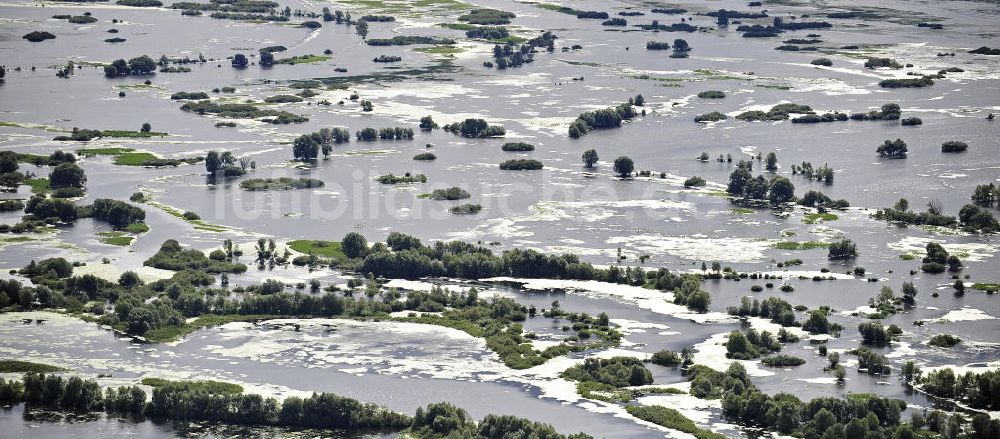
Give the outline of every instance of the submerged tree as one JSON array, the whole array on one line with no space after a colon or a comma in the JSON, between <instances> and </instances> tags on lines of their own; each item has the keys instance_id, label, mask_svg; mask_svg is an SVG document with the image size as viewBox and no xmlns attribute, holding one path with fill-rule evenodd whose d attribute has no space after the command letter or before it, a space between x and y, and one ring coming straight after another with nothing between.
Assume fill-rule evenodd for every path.
<instances>
[{"instance_id":1,"label":"submerged tree","mask_svg":"<svg viewBox=\"0 0 1000 439\"><path fill-rule=\"evenodd\" d=\"M634 171L634 163L632 159L626 156L621 156L614 160L614 172L621 178L629 178Z\"/></svg>"},{"instance_id":2,"label":"submerged tree","mask_svg":"<svg viewBox=\"0 0 1000 439\"><path fill-rule=\"evenodd\" d=\"M583 152L582 156L582 160L586 168L593 168L599 160L598 153L594 149L590 149Z\"/></svg>"},{"instance_id":3,"label":"submerged tree","mask_svg":"<svg viewBox=\"0 0 1000 439\"><path fill-rule=\"evenodd\" d=\"M232 67L241 69L246 68L249 64L247 57L241 53L237 53L233 58L231 62Z\"/></svg>"}]
</instances>

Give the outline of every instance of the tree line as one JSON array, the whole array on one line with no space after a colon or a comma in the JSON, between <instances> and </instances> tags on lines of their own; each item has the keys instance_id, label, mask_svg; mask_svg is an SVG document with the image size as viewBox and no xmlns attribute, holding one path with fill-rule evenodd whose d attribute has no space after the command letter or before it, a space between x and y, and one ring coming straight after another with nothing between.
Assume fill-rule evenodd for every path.
<instances>
[{"instance_id":1,"label":"tree line","mask_svg":"<svg viewBox=\"0 0 1000 439\"><path fill-rule=\"evenodd\" d=\"M596 129L616 128L621 126L622 122L635 118L640 113L635 110L635 106L644 106L645 99L641 95L637 95L628 102L622 104L614 107L582 113L569 126L568 133L571 138L579 138L586 134L590 131Z\"/></svg>"}]
</instances>

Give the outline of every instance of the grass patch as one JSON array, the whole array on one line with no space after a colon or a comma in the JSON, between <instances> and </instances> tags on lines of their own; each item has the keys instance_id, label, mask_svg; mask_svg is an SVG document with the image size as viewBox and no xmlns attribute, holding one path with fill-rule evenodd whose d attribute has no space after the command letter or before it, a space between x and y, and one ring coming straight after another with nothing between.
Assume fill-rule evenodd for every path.
<instances>
[{"instance_id":1,"label":"grass patch","mask_svg":"<svg viewBox=\"0 0 1000 439\"><path fill-rule=\"evenodd\" d=\"M8 244L15 243L22 243L27 242L34 241L34 238L29 237L25 236L17 236L13 237L4 237L0 238L0 243Z\"/></svg>"},{"instance_id":2,"label":"grass patch","mask_svg":"<svg viewBox=\"0 0 1000 439\"><path fill-rule=\"evenodd\" d=\"M770 247L783 250L808 250L818 248L826 248L830 245L827 243L815 241L798 242L790 241L781 241L772 244Z\"/></svg>"},{"instance_id":3,"label":"grass patch","mask_svg":"<svg viewBox=\"0 0 1000 439\"><path fill-rule=\"evenodd\" d=\"M513 35L504 38L494 39L489 39L488 41L493 43L502 44L508 44L506 43L515 44L521 44L527 41L526 38Z\"/></svg>"},{"instance_id":4,"label":"grass patch","mask_svg":"<svg viewBox=\"0 0 1000 439\"><path fill-rule=\"evenodd\" d=\"M807 224L814 224L818 222L824 222L837 220L839 217L832 213L824 212L822 213L811 213L804 216L803 222Z\"/></svg>"},{"instance_id":5,"label":"grass patch","mask_svg":"<svg viewBox=\"0 0 1000 439\"><path fill-rule=\"evenodd\" d=\"M59 367L46 364L15 360L0 360L0 373L25 373L30 372L47 373L52 372L65 371L66 369Z\"/></svg>"},{"instance_id":6,"label":"grass patch","mask_svg":"<svg viewBox=\"0 0 1000 439\"><path fill-rule=\"evenodd\" d=\"M583 381L576 384L577 393L583 397L588 399L592 399L612 403L621 403L630 401L635 395L631 390L616 387L612 385L594 381Z\"/></svg>"},{"instance_id":7,"label":"grass patch","mask_svg":"<svg viewBox=\"0 0 1000 439\"><path fill-rule=\"evenodd\" d=\"M707 80L751 80L751 78L745 77L734 76L723 73L722 72L710 69L696 69L692 72L702 77Z\"/></svg>"},{"instance_id":8,"label":"grass patch","mask_svg":"<svg viewBox=\"0 0 1000 439\"><path fill-rule=\"evenodd\" d=\"M130 236L124 232L116 231L110 231L108 232L98 232L99 241L105 244L120 246L126 247L130 245L134 237Z\"/></svg>"},{"instance_id":9,"label":"grass patch","mask_svg":"<svg viewBox=\"0 0 1000 439\"><path fill-rule=\"evenodd\" d=\"M82 156L87 157L106 155L115 156L136 151L132 148L116 147L108 147L106 148L88 148L78 149L77 153Z\"/></svg>"},{"instance_id":10,"label":"grass patch","mask_svg":"<svg viewBox=\"0 0 1000 439\"><path fill-rule=\"evenodd\" d=\"M318 256L340 259L347 259L341 248L341 243L336 241L299 240L295 240L287 243L288 247L297 252L305 254L312 254Z\"/></svg>"},{"instance_id":11,"label":"grass patch","mask_svg":"<svg viewBox=\"0 0 1000 439\"><path fill-rule=\"evenodd\" d=\"M677 388L651 387L636 390L634 391L643 394L671 394L684 395L688 394L688 392Z\"/></svg>"},{"instance_id":12,"label":"grass patch","mask_svg":"<svg viewBox=\"0 0 1000 439\"><path fill-rule=\"evenodd\" d=\"M243 393L243 387L237 384L224 382L207 380L203 381L176 381L150 377L142 379L141 384L156 388L169 386L176 390L197 391L212 394L239 394Z\"/></svg>"},{"instance_id":13,"label":"grass patch","mask_svg":"<svg viewBox=\"0 0 1000 439\"><path fill-rule=\"evenodd\" d=\"M908 254L903 254L899 255L899 259L906 261L908 261L916 259L916 256L912 254L906 253Z\"/></svg>"},{"instance_id":14,"label":"grass patch","mask_svg":"<svg viewBox=\"0 0 1000 439\"><path fill-rule=\"evenodd\" d=\"M477 29L481 26L479 26L466 23L439 23L438 26L449 29L456 30L465 31Z\"/></svg>"},{"instance_id":15,"label":"grass patch","mask_svg":"<svg viewBox=\"0 0 1000 439\"><path fill-rule=\"evenodd\" d=\"M156 155L146 152L131 152L115 156L114 163L115 165L134 166L143 166L147 161L159 159Z\"/></svg>"},{"instance_id":16,"label":"grass patch","mask_svg":"<svg viewBox=\"0 0 1000 439\"><path fill-rule=\"evenodd\" d=\"M450 55L463 52L465 50L457 46L446 45L442 45L438 46L426 47L421 47L413 49L413 51L423 53L429 54Z\"/></svg>"},{"instance_id":17,"label":"grass patch","mask_svg":"<svg viewBox=\"0 0 1000 439\"><path fill-rule=\"evenodd\" d=\"M996 283L977 283L972 284L972 288L977 290L994 293L1000 291L1000 284Z\"/></svg>"},{"instance_id":18,"label":"grass patch","mask_svg":"<svg viewBox=\"0 0 1000 439\"><path fill-rule=\"evenodd\" d=\"M332 57L328 56L308 54L309 55L304 55L295 57L279 59L274 61L275 64L286 64L291 65L313 63L325 61L332 59Z\"/></svg>"},{"instance_id":19,"label":"grass patch","mask_svg":"<svg viewBox=\"0 0 1000 439\"><path fill-rule=\"evenodd\" d=\"M393 153L397 151L391 150L351 150L349 151L345 151L340 155L347 156L354 156L377 155L383 155Z\"/></svg>"},{"instance_id":20,"label":"grass patch","mask_svg":"<svg viewBox=\"0 0 1000 439\"><path fill-rule=\"evenodd\" d=\"M36 194L43 195L49 192L50 188L49 180L46 178L33 178L29 179L26 179L22 181L23 184L31 187L32 193Z\"/></svg>"},{"instance_id":21,"label":"grass patch","mask_svg":"<svg viewBox=\"0 0 1000 439\"><path fill-rule=\"evenodd\" d=\"M127 232L135 234L140 234L148 232L150 230L149 226L143 223L135 223L127 225L126 229Z\"/></svg>"},{"instance_id":22,"label":"grass patch","mask_svg":"<svg viewBox=\"0 0 1000 439\"><path fill-rule=\"evenodd\" d=\"M734 214L752 214L756 213L756 211L752 209L740 207L733 207L735 208L730 208L730 212Z\"/></svg>"},{"instance_id":23,"label":"grass patch","mask_svg":"<svg viewBox=\"0 0 1000 439\"><path fill-rule=\"evenodd\" d=\"M200 219L189 219L184 217L184 211L161 203L149 201L145 203L147 204L160 209L193 225L196 230L208 231L217 233L231 231L229 227L218 225L208 223Z\"/></svg>"},{"instance_id":24,"label":"grass patch","mask_svg":"<svg viewBox=\"0 0 1000 439\"><path fill-rule=\"evenodd\" d=\"M123 130L101 130L101 137L124 138L139 138L162 137L168 136L170 134L163 132L147 132Z\"/></svg>"},{"instance_id":25,"label":"grass patch","mask_svg":"<svg viewBox=\"0 0 1000 439\"><path fill-rule=\"evenodd\" d=\"M245 180L240 183L240 188L249 191L262 191L281 190L302 189L320 187L325 186L321 180L309 178L300 178L296 179L285 177L279 178L263 178L249 179Z\"/></svg>"},{"instance_id":26,"label":"grass patch","mask_svg":"<svg viewBox=\"0 0 1000 439\"><path fill-rule=\"evenodd\" d=\"M650 406L632 406L626 407L627 412L637 418L665 427L687 433L692 435L699 439L724 439L726 436L699 428L695 423L676 410L658 405Z\"/></svg>"},{"instance_id":27,"label":"grass patch","mask_svg":"<svg viewBox=\"0 0 1000 439\"><path fill-rule=\"evenodd\" d=\"M152 153L146 152L136 152L134 148L120 147L109 147L105 148L86 148L76 150L80 155L85 157L102 156L114 156L114 165L129 166L146 166L160 162L165 165L170 164L176 165L185 160L164 160L160 157Z\"/></svg>"}]
</instances>

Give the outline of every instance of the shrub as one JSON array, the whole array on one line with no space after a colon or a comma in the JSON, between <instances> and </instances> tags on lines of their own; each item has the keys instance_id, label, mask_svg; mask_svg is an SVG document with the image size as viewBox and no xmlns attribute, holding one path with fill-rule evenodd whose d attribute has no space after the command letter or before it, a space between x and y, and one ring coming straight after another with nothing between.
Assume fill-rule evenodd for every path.
<instances>
[{"instance_id":1,"label":"shrub","mask_svg":"<svg viewBox=\"0 0 1000 439\"><path fill-rule=\"evenodd\" d=\"M631 357L613 357L605 359L586 358L583 364L571 367L559 375L566 379L583 382L598 382L617 387L635 386L653 384L652 373L645 367L642 361Z\"/></svg>"},{"instance_id":2,"label":"shrub","mask_svg":"<svg viewBox=\"0 0 1000 439\"><path fill-rule=\"evenodd\" d=\"M657 365L664 366L676 366L683 363L682 357L676 352L664 349L654 353L650 359L650 362Z\"/></svg>"},{"instance_id":3,"label":"shrub","mask_svg":"<svg viewBox=\"0 0 1000 439\"><path fill-rule=\"evenodd\" d=\"M790 355L782 354L772 355L761 360L761 362L764 366L773 367L781 367L796 366L804 364L805 360L801 358Z\"/></svg>"},{"instance_id":4,"label":"shrub","mask_svg":"<svg viewBox=\"0 0 1000 439\"><path fill-rule=\"evenodd\" d=\"M499 166L501 170L539 170L543 168L543 165L540 161L532 159L513 159L502 162Z\"/></svg>"},{"instance_id":5,"label":"shrub","mask_svg":"<svg viewBox=\"0 0 1000 439\"><path fill-rule=\"evenodd\" d=\"M948 334L939 334L934 336L929 340L928 344L932 346L947 348L953 347L961 342L961 339L952 335Z\"/></svg>"},{"instance_id":6,"label":"shrub","mask_svg":"<svg viewBox=\"0 0 1000 439\"><path fill-rule=\"evenodd\" d=\"M707 99L719 99L727 97L724 92L716 90L708 90L710 91L705 91L698 93L697 97Z\"/></svg>"},{"instance_id":7,"label":"shrub","mask_svg":"<svg viewBox=\"0 0 1000 439\"><path fill-rule=\"evenodd\" d=\"M27 40L31 42L40 42L49 39L55 39L56 36L48 32L42 31L33 31L23 36L22 38Z\"/></svg>"},{"instance_id":8,"label":"shrub","mask_svg":"<svg viewBox=\"0 0 1000 439\"><path fill-rule=\"evenodd\" d=\"M584 136L590 131L596 129L603 129L620 127L623 121L630 120L639 115L633 106L643 106L645 100L640 94L629 101L618 106L582 113L571 123L567 134L572 138L578 138Z\"/></svg>"},{"instance_id":9,"label":"shrub","mask_svg":"<svg viewBox=\"0 0 1000 439\"><path fill-rule=\"evenodd\" d=\"M873 58L868 58L864 64L864 67L871 69L886 67L894 69L900 69L904 66L893 59L889 58L883 58L871 57Z\"/></svg>"},{"instance_id":10,"label":"shrub","mask_svg":"<svg viewBox=\"0 0 1000 439\"><path fill-rule=\"evenodd\" d=\"M930 77L924 76L919 78L888 79L879 82L879 86L885 88L919 88L932 86L934 82Z\"/></svg>"},{"instance_id":11,"label":"shrub","mask_svg":"<svg viewBox=\"0 0 1000 439\"><path fill-rule=\"evenodd\" d=\"M650 41L646 43L646 50L669 50L670 48L669 43L665 42Z\"/></svg>"},{"instance_id":12,"label":"shrub","mask_svg":"<svg viewBox=\"0 0 1000 439\"><path fill-rule=\"evenodd\" d=\"M177 92L172 94L170 98L173 100L200 100L209 99L208 93L202 92L185 92Z\"/></svg>"},{"instance_id":13,"label":"shrub","mask_svg":"<svg viewBox=\"0 0 1000 439\"><path fill-rule=\"evenodd\" d=\"M956 141L947 141L942 144L941 149L942 153L950 153L965 152L968 148L968 144L964 142Z\"/></svg>"},{"instance_id":14,"label":"shrub","mask_svg":"<svg viewBox=\"0 0 1000 439\"><path fill-rule=\"evenodd\" d=\"M514 152L527 152L534 151L535 147L532 144L524 142L509 142L502 145L501 148L503 151Z\"/></svg>"},{"instance_id":15,"label":"shrub","mask_svg":"<svg viewBox=\"0 0 1000 439\"><path fill-rule=\"evenodd\" d=\"M480 212L482 209L482 205L478 204L467 203L456 206L450 207L449 211L454 214L474 214Z\"/></svg>"},{"instance_id":16,"label":"shrub","mask_svg":"<svg viewBox=\"0 0 1000 439\"><path fill-rule=\"evenodd\" d=\"M303 100L301 97L293 95L277 95L273 96L265 97L264 102L269 103L289 103L302 102Z\"/></svg>"},{"instance_id":17,"label":"shrub","mask_svg":"<svg viewBox=\"0 0 1000 439\"><path fill-rule=\"evenodd\" d=\"M458 187L452 187L445 189L435 189L428 197L434 200L453 200L466 199L471 197L470 193Z\"/></svg>"},{"instance_id":18,"label":"shrub","mask_svg":"<svg viewBox=\"0 0 1000 439\"><path fill-rule=\"evenodd\" d=\"M880 157L891 158L905 158L907 154L908 150L906 143L900 139L896 139L895 141L885 140L883 144L878 147L876 151Z\"/></svg>"},{"instance_id":19,"label":"shrub","mask_svg":"<svg viewBox=\"0 0 1000 439\"><path fill-rule=\"evenodd\" d=\"M702 178L697 176L693 176L685 180L683 184L685 188L696 187L703 187L708 183Z\"/></svg>"},{"instance_id":20,"label":"shrub","mask_svg":"<svg viewBox=\"0 0 1000 439\"><path fill-rule=\"evenodd\" d=\"M718 112L711 112L696 116L694 120L699 123L706 122L715 122L724 120L728 118L725 114Z\"/></svg>"}]
</instances>

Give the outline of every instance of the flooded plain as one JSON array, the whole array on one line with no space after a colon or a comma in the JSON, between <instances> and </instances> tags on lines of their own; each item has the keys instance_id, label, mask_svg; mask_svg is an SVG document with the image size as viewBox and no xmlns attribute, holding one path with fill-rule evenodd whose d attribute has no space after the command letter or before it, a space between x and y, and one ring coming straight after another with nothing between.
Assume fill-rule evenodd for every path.
<instances>
[{"instance_id":1,"label":"flooded plain","mask_svg":"<svg viewBox=\"0 0 1000 439\"><path fill-rule=\"evenodd\" d=\"M904 329L898 341L872 349L886 356L895 371L910 360L926 370L946 366L985 370L1000 368L1000 301L971 285L1000 283L1000 236L933 227L895 225L871 217L903 197L919 212L931 201L956 217L978 184L1000 183L1000 122L986 119L1000 110L1000 57L968 53L981 46L1000 47L1000 5L990 2L814 2L778 1L751 8L744 1L670 2L689 11L681 15L653 14L657 1L560 1L578 10L643 11L618 28L518 1L279 1L282 8L318 13L324 7L397 17L393 22L370 22L368 39L418 35L458 40L444 51L428 45L368 46L351 27L326 23L319 28L185 16L168 7L136 8L105 3L0 1L0 61L7 69L0 91L0 149L46 155L56 150L125 147L172 159L195 158L224 149L256 163L248 177L209 179L202 164L158 168L120 165L109 155L80 156L88 179L86 194L77 205L144 192L147 231L123 247L100 240L109 225L89 218L39 233L0 234L0 268L19 269L33 260L59 256L87 264L75 270L114 280L130 269L149 281L173 274L142 266L168 238L207 252L231 239L247 250L261 236L285 245L292 240L337 240L353 230L375 243L398 231L425 241L457 240L488 245L494 252L523 247L553 254L572 253L599 267L617 264L703 274L702 263L717 262L738 272L767 273L794 290L750 290L764 280L705 279L700 287L712 295L708 313L693 313L658 290L594 281L513 278L392 280L400 290L429 290L431 285L513 299L525 305L608 315L625 337L618 346L571 353L522 371L507 367L483 340L456 329L391 320L278 319L203 328L176 342L150 345L68 315L43 311L0 313L0 358L56 364L107 386L133 384L145 377L240 382L247 390L279 398L327 391L409 413L432 402L450 401L478 419L488 414L511 414L600 437L688 437L683 433L634 418L621 404L586 399L559 373L589 357L648 356L662 349L695 348L694 361L724 372L731 361L742 361L759 390L808 398L869 392L906 401L912 411L942 404L904 386L898 374L876 377L857 371L844 352L857 348L862 338L855 329L879 288L912 282L919 292L915 306L882 319ZM724 343L730 331L752 327L776 333L780 326L758 317L743 321L726 313L745 296L779 298L810 309L831 306L830 321L845 327L839 337L817 338L795 327L802 339L783 348L806 363L786 369L726 357ZM813 208L747 209L734 205L724 191L737 162L773 152L778 156L777 174L791 179L799 196L813 189L852 205L824 219ZM110 418L47 421L19 406L0 412L0 436L21 437L229 437L233 432ZM494 45L443 26L475 6L513 12L511 33L530 38L547 29L557 35L554 52L538 51L531 63L502 70L487 67ZM279 125L248 119L226 119L183 111L171 94L235 87L235 93L208 93L214 101L235 103L297 93L310 80L322 81L315 95L298 102L260 105L305 116L309 122ZM334 144L329 158L309 165L292 160L292 142L300 135L331 127L398 127L415 128L413 139ZM831 28L788 31L775 38L750 38L704 14L721 8L818 21L832 11L860 13L855 18L831 19ZM816 112L868 113L892 102L921 126L901 126L899 121L744 122L734 116L784 103L808 105ZM642 396L635 404L671 406L703 427L736 438L748 434L723 420L719 402L675 393ZM580 113L620 104L641 93L646 113L618 127L570 139L566 129ZM313 279L342 286L354 273L289 265L228 275L233 288L275 278L292 284ZM143 55L210 59L185 65L191 72L105 78L101 64ZM920 260L931 241L962 258L966 294L954 296L951 275L920 272ZM475 116L505 127L504 138L469 139L442 130L420 131L416 124L428 114L441 126ZM276 57L329 53L319 62L233 69L227 57L277 45L288 47ZM136 130L146 121L164 138L100 138L84 143L51 140L73 128ZM242 191L241 179L308 176L325 182L322 188L282 191ZM523 322L540 347L563 336L565 320L538 315ZM843 237L855 241L859 256L849 263L830 261L825 245L789 247L788 242L828 244ZM953 68L961 68L923 88L882 88L878 82ZM830 186L792 174L792 166L805 162L832 167L836 179ZM688 382L678 369L648 364L656 385L686 389ZM837 384L817 350L822 342L848 365L845 384ZM685 39L693 49L685 59L646 49L646 42ZM906 160L880 159L874 148L896 137L910 145ZM702 28L694 32L651 32L632 25L681 20ZM617 179L611 161L628 155L647 176ZM438 201L420 195L456 185L470 192L468 201ZM815 50L774 50L784 40L818 33ZM543 161L539 171L503 171L497 164L516 157ZM380 185L378 176L424 173L427 183ZM889 57L912 65L898 70L864 68L868 57ZM947 349L927 345L937 333L958 336L964 343ZM51 16L88 11L98 22L78 25ZM963 154L943 154L939 145L956 139L971 145ZM448 209L469 201L483 206L475 215L454 215ZM533 152L505 152L499 146L516 140L536 145ZM602 158L594 169L584 169L579 155L594 148ZM31 44L20 36L38 29L57 38ZM695 116L715 111L730 116L716 123L695 123ZM78 66L69 78L56 78L56 71L71 60ZM23 212L0 212L0 223L16 225ZM685 188L683 182L694 175L708 181L703 188ZM2 197L26 199L32 191L24 186ZM196 212L207 228L172 213ZM706 90L724 91L725 99L697 98ZM373 63L379 55L400 56L396 64ZM412 156L430 150L437 160L416 162ZM109 45L109 27L127 41ZM366 113L351 94L374 104ZM810 64L817 57L832 60L830 67ZM942 23L942 30L915 26L924 22ZM280 436L289 432L261 430L251 434ZM46 167L21 166L43 176ZM864 266L867 278L850 274Z\"/></svg>"}]
</instances>

